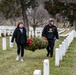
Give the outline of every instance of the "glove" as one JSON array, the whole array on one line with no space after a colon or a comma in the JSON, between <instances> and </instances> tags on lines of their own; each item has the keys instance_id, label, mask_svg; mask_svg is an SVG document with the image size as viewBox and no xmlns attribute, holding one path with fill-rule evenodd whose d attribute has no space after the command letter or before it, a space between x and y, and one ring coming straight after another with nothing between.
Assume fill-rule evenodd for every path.
<instances>
[{"instance_id":1,"label":"glove","mask_svg":"<svg viewBox=\"0 0 76 75\"><path fill-rule=\"evenodd\" d=\"M12 41L11 44L12 48L14 45L14 43Z\"/></svg>"},{"instance_id":2,"label":"glove","mask_svg":"<svg viewBox=\"0 0 76 75\"><path fill-rule=\"evenodd\" d=\"M28 40L27 43L25 44L28 44Z\"/></svg>"},{"instance_id":3,"label":"glove","mask_svg":"<svg viewBox=\"0 0 76 75\"><path fill-rule=\"evenodd\" d=\"M56 39L56 43L57 42L60 40Z\"/></svg>"},{"instance_id":4,"label":"glove","mask_svg":"<svg viewBox=\"0 0 76 75\"><path fill-rule=\"evenodd\" d=\"M28 41L26 41L26 45L28 45Z\"/></svg>"},{"instance_id":5,"label":"glove","mask_svg":"<svg viewBox=\"0 0 76 75\"><path fill-rule=\"evenodd\" d=\"M44 36L44 40L47 40L46 36L45 38Z\"/></svg>"}]
</instances>

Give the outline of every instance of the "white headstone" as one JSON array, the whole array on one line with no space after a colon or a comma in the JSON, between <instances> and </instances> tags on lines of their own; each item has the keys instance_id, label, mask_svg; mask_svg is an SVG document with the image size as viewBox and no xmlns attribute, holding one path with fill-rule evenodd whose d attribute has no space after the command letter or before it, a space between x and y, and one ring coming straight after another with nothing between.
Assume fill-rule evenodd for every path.
<instances>
[{"instance_id":1,"label":"white headstone","mask_svg":"<svg viewBox=\"0 0 76 75\"><path fill-rule=\"evenodd\" d=\"M6 38L2 38L2 49L5 50L6 50Z\"/></svg>"},{"instance_id":2,"label":"white headstone","mask_svg":"<svg viewBox=\"0 0 76 75\"><path fill-rule=\"evenodd\" d=\"M42 34L42 31L40 31L40 38Z\"/></svg>"},{"instance_id":3,"label":"white headstone","mask_svg":"<svg viewBox=\"0 0 76 75\"><path fill-rule=\"evenodd\" d=\"M49 68L50 70L49 65L49 60L47 59L44 60L43 69L43 75L50 75L49 72Z\"/></svg>"},{"instance_id":4,"label":"white headstone","mask_svg":"<svg viewBox=\"0 0 76 75\"><path fill-rule=\"evenodd\" d=\"M12 37L10 36L9 38L10 48L14 47L13 46L13 45L11 41Z\"/></svg>"},{"instance_id":5,"label":"white headstone","mask_svg":"<svg viewBox=\"0 0 76 75\"><path fill-rule=\"evenodd\" d=\"M62 44L63 56L65 56L65 43L63 41Z\"/></svg>"},{"instance_id":6,"label":"white headstone","mask_svg":"<svg viewBox=\"0 0 76 75\"><path fill-rule=\"evenodd\" d=\"M0 38L1 36L1 29L0 31Z\"/></svg>"},{"instance_id":7,"label":"white headstone","mask_svg":"<svg viewBox=\"0 0 76 75\"><path fill-rule=\"evenodd\" d=\"M59 66L59 50L60 49L56 48L55 53L55 66Z\"/></svg>"},{"instance_id":8,"label":"white headstone","mask_svg":"<svg viewBox=\"0 0 76 75\"><path fill-rule=\"evenodd\" d=\"M4 36L6 36L6 30L4 30Z\"/></svg>"},{"instance_id":9,"label":"white headstone","mask_svg":"<svg viewBox=\"0 0 76 75\"><path fill-rule=\"evenodd\" d=\"M34 31L32 31L32 37L34 37Z\"/></svg>"},{"instance_id":10,"label":"white headstone","mask_svg":"<svg viewBox=\"0 0 76 75\"><path fill-rule=\"evenodd\" d=\"M59 60L62 61L62 45L59 45Z\"/></svg>"},{"instance_id":11,"label":"white headstone","mask_svg":"<svg viewBox=\"0 0 76 75\"><path fill-rule=\"evenodd\" d=\"M38 34L36 29L35 34L35 36L38 37Z\"/></svg>"},{"instance_id":12,"label":"white headstone","mask_svg":"<svg viewBox=\"0 0 76 75\"><path fill-rule=\"evenodd\" d=\"M74 31L74 37L76 37L76 31Z\"/></svg>"},{"instance_id":13,"label":"white headstone","mask_svg":"<svg viewBox=\"0 0 76 75\"><path fill-rule=\"evenodd\" d=\"M41 75L41 70L35 70L33 75Z\"/></svg>"},{"instance_id":14,"label":"white headstone","mask_svg":"<svg viewBox=\"0 0 76 75\"><path fill-rule=\"evenodd\" d=\"M68 38L66 38L66 49L68 49Z\"/></svg>"},{"instance_id":15,"label":"white headstone","mask_svg":"<svg viewBox=\"0 0 76 75\"><path fill-rule=\"evenodd\" d=\"M67 48L67 40L65 39L64 41L65 45L64 43L65 52L66 54Z\"/></svg>"},{"instance_id":16,"label":"white headstone","mask_svg":"<svg viewBox=\"0 0 76 75\"><path fill-rule=\"evenodd\" d=\"M9 28L8 35L12 34L11 33L11 32Z\"/></svg>"}]
</instances>

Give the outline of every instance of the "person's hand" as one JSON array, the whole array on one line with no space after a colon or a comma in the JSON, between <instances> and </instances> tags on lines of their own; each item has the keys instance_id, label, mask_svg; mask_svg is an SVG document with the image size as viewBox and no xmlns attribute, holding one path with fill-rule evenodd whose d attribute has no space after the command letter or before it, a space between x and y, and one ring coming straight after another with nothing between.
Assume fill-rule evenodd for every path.
<instances>
[{"instance_id":1,"label":"person's hand","mask_svg":"<svg viewBox=\"0 0 76 75\"><path fill-rule=\"evenodd\" d=\"M56 39L56 43L57 42L60 40Z\"/></svg>"},{"instance_id":2,"label":"person's hand","mask_svg":"<svg viewBox=\"0 0 76 75\"><path fill-rule=\"evenodd\" d=\"M11 42L11 46L14 46L14 44L15 43Z\"/></svg>"},{"instance_id":3,"label":"person's hand","mask_svg":"<svg viewBox=\"0 0 76 75\"><path fill-rule=\"evenodd\" d=\"M25 44L28 44L28 40L27 43Z\"/></svg>"},{"instance_id":4,"label":"person's hand","mask_svg":"<svg viewBox=\"0 0 76 75\"><path fill-rule=\"evenodd\" d=\"M27 40L25 44L28 45L28 41Z\"/></svg>"}]
</instances>

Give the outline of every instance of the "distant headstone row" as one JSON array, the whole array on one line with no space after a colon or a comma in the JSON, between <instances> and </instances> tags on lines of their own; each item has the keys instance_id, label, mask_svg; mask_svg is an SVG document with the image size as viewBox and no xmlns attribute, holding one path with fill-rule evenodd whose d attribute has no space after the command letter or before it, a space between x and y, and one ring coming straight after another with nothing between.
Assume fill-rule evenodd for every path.
<instances>
[{"instance_id":1,"label":"distant headstone row","mask_svg":"<svg viewBox=\"0 0 76 75\"><path fill-rule=\"evenodd\" d=\"M13 34L14 30L16 27L14 26L0 26L0 37L11 36ZM29 38L34 37L34 36L37 37L41 37L42 32L43 28L39 27L41 28L36 28L35 33L32 27L29 27Z\"/></svg>"},{"instance_id":2,"label":"distant headstone row","mask_svg":"<svg viewBox=\"0 0 76 75\"><path fill-rule=\"evenodd\" d=\"M15 26L0 26L0 37L11 36L12 36L13 33L15 28L17 27ZM35 33L32 27L29 27L29 38L34 37L34 36L37 37L41 37L42 33L43 27L37 27L35 31ZM65 30L66 29L62 29L58 28L59 32L59 34L63 33ZM66 35L62 35L60 36L64 36Z\"/></svg>"}]
</instances>

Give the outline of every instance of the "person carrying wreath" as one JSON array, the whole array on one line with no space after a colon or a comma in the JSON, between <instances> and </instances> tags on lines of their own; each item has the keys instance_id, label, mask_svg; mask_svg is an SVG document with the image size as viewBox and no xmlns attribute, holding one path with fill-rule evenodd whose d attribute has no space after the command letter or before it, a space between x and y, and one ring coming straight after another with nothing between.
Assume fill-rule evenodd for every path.
<instances>
[{"instance_id":1,"label":"person carrying wreath","mask_svg":"<svg viewBox=\"0 0 76 75\"><path fill-rule=\"evenodd\" d=\"M43 37L47 38L48 43L47 50L47 56L51 55L50 56L51 58L53 55L53 51L55 43L55 38L57 42L59 38L59 37L58 33L57 28L54 24L54 19L50 18L52 19L49 19L49 24L44 27L42 34Z\"/></svg>"},{"instance_id":2,"label":"person carrying wreath","mask_svg":"<svg viewBox=\"0 0 76 75\"><path fill-rule=\"evenodd\" d=\"M27 43L26 28L25 30L24 26L23 22L18 22L16 29L15 29L13 34L12 37L11 41L13 44L14 40L14 38L17 45L17 55L16 60L17 60L21 59L19 60L23 61L24 52L24 48Z\"/></svg>"}]
</instances>

